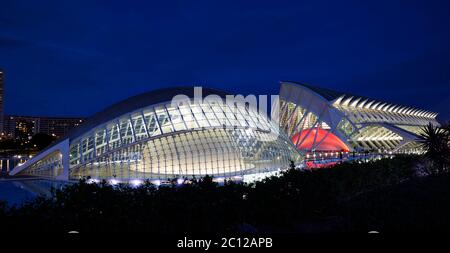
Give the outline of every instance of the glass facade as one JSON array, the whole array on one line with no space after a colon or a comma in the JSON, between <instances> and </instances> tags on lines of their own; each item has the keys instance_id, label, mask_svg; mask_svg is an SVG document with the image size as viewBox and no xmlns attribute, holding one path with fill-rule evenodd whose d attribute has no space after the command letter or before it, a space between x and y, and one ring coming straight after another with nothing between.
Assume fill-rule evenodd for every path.
<instances>
[{"instance_id":1,"label":"glass facade","mask_svg":"<svg viewBox=\"0 0 450 253\"><path fill-rule=\"evenodd\" d=\"M280 100L280 124L283 129L290 137L292 142L298 149L309 152L320 151L347 151L348 147L334 134L339 133L341 137L350 135L353 131L352 124L344 118L339 122L337 129L332 129L322 118L326 112L326 108L322 108L322 110L314 113L311 108L302 106L302 105L287 101L283 97ZM336 143L337 140L340 143Z\"/></svg>"},{"instance_id":2,"label":"glass facade","mask_svg":"<svg viewBox=\"0 0 450 253\"><path fill-rule=\"evenodd\" d=\"M301 156L284 133L280 131L276 124L250 107L230 106L224 103L210 103L205 102L174 106L168 103L151 106L118 117L96 127L90 131L70 142L69 169L69 179L74 180L88 176L95 179L115 178L119 180L142 179L158 179L165 180L180 177L186 177L210 175L228 177L285 169L289 166L290 160L298 164L301 160Z\"/></svg>"},{"instance_id":3,"label":"glass facade","mask_svg":"<svg viewBox=\"0 0 450 253\"><path fill-rule=\"evenodd\" d=\"M63 171L62 156L61 152L57 151L55 151L41 159L35 163L31 165L30 166L27 170L21 172L19 175L29 175L42 177L53 178L62 175Z\"/></svg>"}]
</instances>

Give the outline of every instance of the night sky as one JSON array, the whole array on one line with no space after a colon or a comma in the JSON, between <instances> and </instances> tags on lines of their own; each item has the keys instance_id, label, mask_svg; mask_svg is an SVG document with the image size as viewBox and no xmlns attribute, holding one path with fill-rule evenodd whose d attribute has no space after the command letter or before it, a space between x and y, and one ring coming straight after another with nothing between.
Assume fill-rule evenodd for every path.
<instances>
[{"instance_id":1,"label":"night sky","mask_svg":"<svg viewBox=\"0 0 450 253\"><path fill-rule=\"evenodd\" d=\"M2 0L0 5L0 66L6 73L6 113L28 115L71 116L88 116L115 102L140 93L163 87L187 85L202 85L242 94L277 94L280 80L292 80L439 112L441 121L450 119L450 1L316 1L243 1L199 1L195 0L175 1L38 1Z\"/></svg>"}]
</instances>

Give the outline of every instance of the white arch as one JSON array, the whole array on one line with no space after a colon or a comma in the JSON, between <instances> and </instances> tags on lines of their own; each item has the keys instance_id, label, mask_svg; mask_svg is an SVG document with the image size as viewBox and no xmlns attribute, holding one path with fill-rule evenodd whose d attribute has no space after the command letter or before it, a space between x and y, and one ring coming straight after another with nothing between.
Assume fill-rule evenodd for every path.
<instances>
[{"instance_id":1,"label":"white arch","mask_svg":"<svg viewBox=\"0 0 450 253\"><path fill-rule=\"evenodd\" d=\"M337 106L341 105L342 99L346 96L344 95L341 96L335 100L333 104L337 105Z\"/></svg>"},{"instance_id":2,"label":"white arch","mask_svg":"<svg viewBox=\"0 0 450 253\"><path fill-rule=\"evenodd\" d=\"M386 105L386 104L387 103L383 103L381 104L375 109L380 110Z\"/></svg>"},{"instance_id":3,"label":"white arch","mask_svg":"<svg viewBox=\"0 0 450 253\"><path fill-rule=\"evenodd\" d=\"M398 105L396 105L390 109L390 112L395 113L397 112L398 108L400 108L400 106Z\"/></svg>"},{"instance_id":4,"label":"white arch","mask_svg":"<svg viewBox=\"0 0 450 253\"><path fill-rule=\"evenodd\" d=\"M367 99L363 100L365 101L360 102L357 106L359 108L363 108L364 104L367 104L365 103L369 100Z\"/></svg>"},{"instance_id":5,"label":"white arch","mask_svg":"<svg viewBox=\"0 0 450 253\"><path fill-rule=\"evenodd\" d=\"M365 107L366 109L370 109L372 104L376 101L375 100L371 100L370 102L365 105Z\"/></svg>"},{"instance_id":6,"label":"white arch","mask_svg":"<svg viewBox=\"0 0 450 253\"><path fill-rule=\"evenodd\" d=\"M401 108L401 106L397 106L393 111L394 113L398 113L398 112Z\"/></svg>"},{"instance_id":7,"label":"white arch","mask_svg":"<svg viewBox=\"0 0 450 253\"><path fill-rule=\"evenodd\" d=\"M353 96L352 96L348 98L343 102L342 106L343 105L344 106L348 106L350 102L353 98Z\"/></svg>"},{"instance_id":8,"label":"white arch","mask_svg":"<svg viewBox=\"0 0 450 253\"><path fill-rule=\"evenodd\" d=\"M402 105L398 111L399 114L403 114L404 110L405 112L406 107L403 106Z\"/></svg>"},{"instance_id":9,"label":"white arch","mask_svg":"<svg viewBox=\"0 0 450 253\"><path fill-rule=\"evenodd\" d=\"M371 106L371 109L375 110L377 107L381 102L377 102Z\"/></svg>"},{"instance_id":10,"label":"white arch","mask_svg":"<svg viewBox=\"0 0 450 253\"><path fill-rule=\"evenodd\" d=\"M355 98L355 100L353 100L350 106L352 107L356 107L357 103L362 99L360 98Z\"/></svg>"},{"instance_id":11,"label":"white arch","mask_svg":"<svg viewBox=\"0 0 450 253\"><path fill-rule=\"evenodd\" d=\"M413 108L409 108L409 109L405 111L405 114L410 115L413 110Z\"/></svg>"},{"instance_id":12,"label":"white arch","mask_svg":"<svg viewBox=\"0 0 450 253\"><path fill-rule=\"evenodd\" d=\"M385 105L382 109L382 110L386 112L387 112L389 108L389 107L393 106L390 104Z\"/></svg>"}]
</instances>

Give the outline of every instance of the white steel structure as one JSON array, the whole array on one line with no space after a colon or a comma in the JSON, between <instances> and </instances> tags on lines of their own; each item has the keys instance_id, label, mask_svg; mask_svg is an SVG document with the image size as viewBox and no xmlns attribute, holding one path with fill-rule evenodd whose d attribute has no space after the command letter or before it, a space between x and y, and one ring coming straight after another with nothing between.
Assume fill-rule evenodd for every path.
<instances>
[{"instance_id":1,"label":"white steel structure","mask_svg":"<svg viewBox=\"0 0 450 253\"><path fill-rule=\"evenodd\" d=\"M422 127L428 124L439 125L436 119L437 113L391 103L376 100L364 97L347 94L304 84L286 81L281 83L280 98L280 125L284 129L298 149L308 152L333 151L360 151L393 152L420 152L417 142L418 136Z\"/></svg>"},{"instance_id":2,"label":"white steel structure","mask_svg":"<svg viewBox=\"0 0 450 253\"><path fill-rule=\"evenodd\" d=\"M232 108L225 103L194 102L174 107L171 102L174 96L183 94L190 98L194 96L194 89L190 87L182 87L159 90L132 97L110 107L94 116L56 143L11 172L12 175L29 175L66 180L77 180L83 177L124 181L150 179L159 181L178 178L200 177L206 175L212 175L216 177L243 177L260 173L268 173L288 168L292 160L296 165L302 161L302 157L290 140L288 136L279 132L279 126L264 115L260 114L250 107L240 107ZM223 92L210 89L203 89L203 95L217 95L221 99L228 95Z\"/></svg>"}]
</instances>

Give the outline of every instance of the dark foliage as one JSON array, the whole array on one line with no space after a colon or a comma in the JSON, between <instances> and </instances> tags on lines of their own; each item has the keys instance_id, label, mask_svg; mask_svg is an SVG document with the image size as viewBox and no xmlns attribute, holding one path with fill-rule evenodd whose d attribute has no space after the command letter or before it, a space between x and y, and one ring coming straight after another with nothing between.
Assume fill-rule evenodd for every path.
<instances>
[{"instance_id":1,"label":"dark foliage","mask_svg":"<svg viewBox=\"0 0 450 253\"><path fill-rule=\"evenodd\" d=\"M372 231L384 231L407 234L436 234L438 233L447 234L450 227L450 220L449 216L450 208L450 174L442 174L440 175L432 175L427 177L414 179L399 185L395 185L361 195L351 200L341 207L346 219L346 226L347 231L359 231L363 232Z\"/></svg>"},{"instance_id":2,"label":"dark foliage","mask_svg":"<svg viewBox=\"0 0 450 253\"><path fill-rule=\"evenodd\" d=\"M433 201L442 201L440 214L450 209L448 202L441 194L449 191L440 189L449 181L447 175L442 179L437 179L436 188L427 186L420 190L414 187L426 185L425 179L414 179L413 165L420 158L412 156L399 157L361 164L355 163L344 163L331 168L309 171L289 170L279 177L271 177L253 184L245 184L229 182L219 186L209 176L181 186L174 184L157 188L148 182L138 188L134 188L126 185L112 186L104 182L97 184L89 184L83 180L60 191L55 191L53 199L38 198L19 207L8 208L0 203L0 227L9 231L31 230L68 232L74 230L82 232L108 232L139 231L161 233L194 232L220 233L233 232L321 232L366 231L370 229L387 230L397 230L413 226L417 220L423 225L432 211L425 210L423 205L427 205L433 211ZM445 222L431 223L430 227L448 226L448 219L442 215ZM400 217L405 208L409 208L406 217ZM417 208L419 217L413 217ZM403 222L396 225L397 218ZM404 198L411 192L411 196ZM415 195L418 190L421 194Z\"/></svg>"},{"instance_id":3,"label":"dark foliage","mask_svg":"<svg viewBox=\"0 0 450 253\"><path fill-rule=\"evenodd\" d=\"M422 129L421 140L420 140L422 147L426 150L425 157L434 164L438 172L442 172L446 170L450 165L450 125L447 124L441 127L433 126L431 123Z\"/></svg>"}]
</instances>

